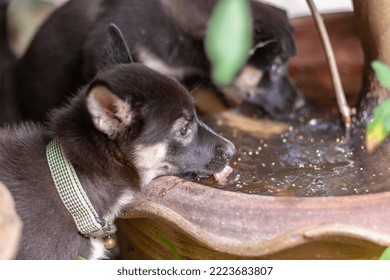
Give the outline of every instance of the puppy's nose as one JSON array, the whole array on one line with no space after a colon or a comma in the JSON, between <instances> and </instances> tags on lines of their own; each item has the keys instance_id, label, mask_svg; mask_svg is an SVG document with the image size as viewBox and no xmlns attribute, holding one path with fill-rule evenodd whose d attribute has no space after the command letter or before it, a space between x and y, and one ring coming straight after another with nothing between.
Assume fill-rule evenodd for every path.
<instances>
[{"instance_id":1,"label":"puppy's nose","mask_svg":"<svg viewBox=\"0 0 390 280\"><path fill-rule=\"evenodd\" d=\"M230 141L226 146L224 150L224 154L227 160L231 160L235 154L236 152L236 148Z\"/></svg>"}]
</instances>

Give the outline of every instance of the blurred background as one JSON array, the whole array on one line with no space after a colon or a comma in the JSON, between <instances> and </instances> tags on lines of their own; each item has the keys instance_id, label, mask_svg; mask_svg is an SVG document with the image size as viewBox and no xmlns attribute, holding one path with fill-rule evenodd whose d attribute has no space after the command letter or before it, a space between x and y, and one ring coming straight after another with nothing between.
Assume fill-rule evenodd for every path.
<instances>
[{"instance_id":1,"label":"blurred background","mask_svg":"<svg viewBox=\"0 0 390 280\"><path fill-rule=\"evenodd\" d=\"M45 20L56 7L66 2L68 0L11 0L10 11L10 15L9 20L10 22L13 46L17 54L22 54L36 30L43 20ZM305 0L268 0L262 2L267 2L280 7L286 9L291 18L306 16L310 14L310 13ZM314 1L321 13L332 13L337 12L352 11L352 0L329 0L325 1L321 0Z\"/></svg>"},{"instance_id":2,"label":"blurred background","mask_svg":"<svg viewBox=\"0 0 390 280\"><path fill-rule=\"evenodd\" d=\"M336 102L326 60L317 31L314 26L310 11L305 0L263 0L266 2L284 9L288 12L295 30L294 35L297 46L297 55L288 62L291 76L303 93L308 101L316 100L320 96L327 97L321 100L321 106L325 108L334 106ZM354 18L352 13L353 9L352 0L314 0L318 9L324 16L334 49L345 91L350 104L356 104L361 84L361 74L363 62L363 55ZM10 0L9 19L12 45L17 55L22 55L40 24L60 5L69 0Z\"/></svg>"},{"instance_id":3,"label":"blurred background","mask_svg":"<svg viewBox=\"0 0 390 280\"><path fill-rule=\"evenodd\" d=\"M310 11L306 3L306 0L267 0L266 2L274 5L279 6L287 10L289 15L291 18L310 15ZM327 1L319 0L315 0L315 3L318 9L321 13L333 13L338 12L353 11L352 0L325 0Z\"/></svg>"}]
</instances>

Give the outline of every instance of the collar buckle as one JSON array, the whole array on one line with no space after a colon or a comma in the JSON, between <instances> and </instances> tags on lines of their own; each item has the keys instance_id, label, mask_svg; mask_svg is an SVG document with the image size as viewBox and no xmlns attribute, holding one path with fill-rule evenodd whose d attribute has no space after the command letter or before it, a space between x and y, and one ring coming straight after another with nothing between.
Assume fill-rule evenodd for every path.
<instances>
[{"instance_id":1,"label":"collar buckle","mask_svg":"<svg viewBox=\"0 0 390 280\"><path fill-rule=\"evenodd\" d=\"M100 217L96 217L96 221L101 225L101 228L95 231L83 234L81 234L85 237L87 237L98 238L98 239L107 237L113 234L117 231L117 228L115 224L108 223L105 219Z\"/></svg>"}]
</instances>

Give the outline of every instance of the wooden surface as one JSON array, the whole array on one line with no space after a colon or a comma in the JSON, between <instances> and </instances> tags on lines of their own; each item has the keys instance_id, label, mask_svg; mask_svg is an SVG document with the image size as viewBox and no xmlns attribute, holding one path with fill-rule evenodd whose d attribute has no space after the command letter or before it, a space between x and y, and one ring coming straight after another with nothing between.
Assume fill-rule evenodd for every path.
<instances>
[{"instance_id":1,"label":"wooden surface","mask_svg":"<svg viewBox=\"0 0 390 280\"><path fill-rule=\"evenodd\" d=\"M297 50L297 55L289 60L289 64L290 74L308 101L317 102L323 107L332 108L336 106L336 98L334 92L330 74L325 55L318 32L311 17L293 18L294 34ZM358 98L362 84L362 75L364 60L363 51L360 43L359 32L354 14L349 12L344 13L324 15L324 19L335 55L343 86L350 106L354 106L358 103Z\"/></svg>"}]
</instances>

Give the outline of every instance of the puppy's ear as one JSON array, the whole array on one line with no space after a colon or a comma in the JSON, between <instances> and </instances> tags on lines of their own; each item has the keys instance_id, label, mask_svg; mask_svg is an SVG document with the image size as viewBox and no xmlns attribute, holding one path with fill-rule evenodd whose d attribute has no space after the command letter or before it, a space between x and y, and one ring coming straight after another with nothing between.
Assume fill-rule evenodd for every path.
<instances>
[{"instance_id":1,"label":"puppy's ear","mask_svg":"<svg viewBox=\"0 0 390 280\"><path fill-rule=\"evenodd\" d=\"M271 45L278 46L281 56L288 58L293 57L296 53L296 49L294 40L290 31L267 22L255 22L254 27L255 37L254 48L260 48L265 47L271 44Z\"/></svg>"},{"instance_id":2,"label":"puppy's ear","mask_svg":"<svg viewBox=\"0 0 390 280\"><path fill-rule=\"evenodd\" d=\"M92 88L89 92L86 102L88 110L92 118L93 124L97 129L105 134L111 139L115 138L123 131L132 124L134 117L134 113L129 102L120 98L104 86L99 85Z\"/></svg>"},{"instance_id":3,"label":"puppy's ear","mask_svg":"<svg viewBox=\"0 0 390 280\"><path fill-rule=\"evenodd\" d=\"M101 58L100 62L98 66L98 70L103 69L111 65L133 63L130 53L129 49L121 31L115 24L109 24L108 30L103 47Z\"/></svg>"},{"instance_id":4,"label":"puppy's ear","mask_svg":"<svg viewBox=\"0 0 390 280\"><path fill-rule=\"evenodd\" d=\"M292 29L288 17L287 12L284 10L268 4L262 3L258 1L250 1L251 9L252 13L255 38L254 42L257 47L265 46L271 42L278 42L282 56L288 58L296 54L295 43L292 34Z\"/></svg>"}]
</instances>

